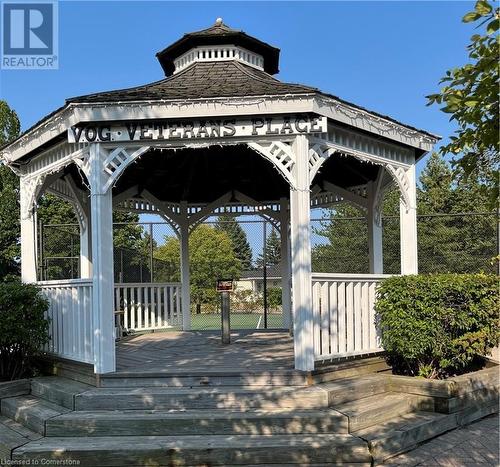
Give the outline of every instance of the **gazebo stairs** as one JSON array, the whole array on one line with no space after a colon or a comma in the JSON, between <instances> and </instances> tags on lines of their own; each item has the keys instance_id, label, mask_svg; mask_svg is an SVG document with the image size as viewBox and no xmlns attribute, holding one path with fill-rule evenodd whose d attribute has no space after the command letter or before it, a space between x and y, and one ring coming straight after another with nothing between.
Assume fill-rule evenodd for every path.
<instances>
[{"instance_id":1,"label":"gazebo stairs","mask_svg":"<svg viewBox=\"0 0 500 467\"><path fill-rule=\"evenodd\" d=\"M97 387L57 376L34 378L31 382L31 393L1 399L0 454L17 461L38 459L78 460L80 466L211 465L371 465L457 426L454 414L436 413L434 397L412 395L388 391L383 375L371 374L340 379L308 386L252 386L176 387L163 386L135 387Z\"/></svg>"}]
</instances>

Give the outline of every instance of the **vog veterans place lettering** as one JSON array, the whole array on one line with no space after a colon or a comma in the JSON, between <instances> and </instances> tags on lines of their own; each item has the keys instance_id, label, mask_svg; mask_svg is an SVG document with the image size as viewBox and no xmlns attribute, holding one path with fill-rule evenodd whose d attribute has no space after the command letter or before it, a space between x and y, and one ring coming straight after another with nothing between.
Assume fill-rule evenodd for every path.
<instances>
[{"instance_id":1,"label":"vog veterans place lettering","mask_svg":"<svg viewBox=\"0 0 500 467\"><path fill-rule=\"evenodd\" d=\"M295 115L293 116L258 116L248 119L239 119L235 118L221 119L166 120L140 121L130 121L118 124L78 124L68 129L68 142L73 143L107 142L122 141L151 141L197 139L210 139L278 135L289 135L323 133L327 131L327 118L307 115Z\"/></svg>"}]
</instances>

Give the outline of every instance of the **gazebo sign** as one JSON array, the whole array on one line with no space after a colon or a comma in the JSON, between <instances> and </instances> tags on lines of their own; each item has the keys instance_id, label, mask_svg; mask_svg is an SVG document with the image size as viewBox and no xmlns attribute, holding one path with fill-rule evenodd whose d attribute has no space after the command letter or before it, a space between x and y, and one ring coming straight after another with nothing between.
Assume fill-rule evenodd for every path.
<instances>
[{"instance_id":1,"label":"gazebo sign","mask_svg":"<svg viewBox=\"0 0 500 467\"><path fill-rule=\"evenodd\" d=\"M231 279L218 279L216 282L216 291L219 292L232 292L233 290L233 280Z\"/></svg>"},{"instance_id":2,"label":"gazebo sign","mask_svg":"<svg viewBox=\"0 0 500 467\"><path fill-rule=\"evenodd\" d=\"M119 125L101 124L85 124L72 126L68 130L68 142L75 143L109 142L118 141L150 141L225 138L237 137L270 136L275 135L280 136L325 133L327 129L327 118L300 114L291 116L258 116L248 119L231 118L225 119L203 119L175 120L130 121Z\"/></svg>"}]
</instances>

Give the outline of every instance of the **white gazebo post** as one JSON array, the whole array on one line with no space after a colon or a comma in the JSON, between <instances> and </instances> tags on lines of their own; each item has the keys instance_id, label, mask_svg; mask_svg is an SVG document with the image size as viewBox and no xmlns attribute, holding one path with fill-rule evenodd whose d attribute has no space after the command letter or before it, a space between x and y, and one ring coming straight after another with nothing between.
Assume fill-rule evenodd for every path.
<instances>
[{"instance_id":1,"label":"white gazebo post","mask_svg":"<svg viewBox=\"0 0 500 467\"><path fill-rule=\"evenodd\" d=\"M34 197L31 192L33 188L25 178L21 176L20 185L20 196L21 218L20 224L21 230L21 278L23 283L31 283L36 282L37 278L36 257L36 224L34 212L36 203Z\"/></svg>"},{"instance_id":2,"label":"white gazebo post","mask_svg":"<svg viewBox=\"0 0 500 467\"><path fill-rule=\"evenodd\" d=\"M313 314L312 305L311 260L310 225L310 201L309 152L309 145L308 138L304 135L297 135L293 143L292 148L295 157L294 174L296 187L291 187L290 196L291 243L292 279L292 307L293 315L295 368L304 371L314 370Z\"/></svg>"},{"instance_id":3,"label":"white gazebo post","mask_svg":"<svg viewBox=\"0 0 500 467\"><path fill-rule=\"evenodd\" d=\"M415 164L413 163L406 171L407 183L404 189L407 193L401 193L400 200L400 232L401 254L401 274L405 275L418 273L417 238L416 196L416 185Z\"/></svg>"},{"instance_id":4,"label":"white gazebo post","mask_svg":"<svg viewBox=\"0 0 500 467\"><path fill-rule=\"evenodd\" d=\"M92 252L93 297L92 304L94 355L95 373L115 372L114 307L113 239L112 206L112 187L106 185L108 177L104 171L103 160L100 144L91 144L89 161L90 165Z\"/></svg>"},{"instance_id":5,"label":"white gazebo post","mask_svg":"<svg viewBox=\"0 0 500 467\"><path fill-rule=\"evenodd\" d=\"M290 249L289 226L289 212L288 208L289 204L287 198L282 198L280 201L280 250L281 254L280 269L281 276L282 302L283 327L291 331L292 320L291 319L291 296L290 273Z\"/></svg>"},{"instance_id":6,"label":"white gazebo post","mask_svg":"<svg viewBox=\"0 0 500 467\"><path fill-rule=\"evenodd\" d=\"M383 274L383 244L382 239L383 233L381 212L382 214L382 197L380 191L380 182L384 172L384 168L379 168L379 175L376 181L368 183L368 207L367 211L368 233L369 259L369 274Z\"/></svg>"},{"instance_id":7,"label":"white gazebo post","mask_svg":"<svg viewBox=\"0 0 500 467\"><path fill-rule=\"evenodd\" d=\"M187 202L183 201L181 204L181 218L179 226L180 240L181 279L181 298L182 320L182 327L183 331L191 330L190 293L190 273L189 250L189 220L187 206Z\"/></svg>"}]
</instances>

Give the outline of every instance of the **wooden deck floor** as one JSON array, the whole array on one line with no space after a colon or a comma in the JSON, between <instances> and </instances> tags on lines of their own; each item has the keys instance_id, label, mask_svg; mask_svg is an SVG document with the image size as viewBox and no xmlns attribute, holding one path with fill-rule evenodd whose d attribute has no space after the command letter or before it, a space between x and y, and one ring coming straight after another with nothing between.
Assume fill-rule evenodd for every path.
<instances>
[{"instance_id":1,"label":"wooden deck floor","mask_svg":"<svg viewBox=\"0 0 500 467\"><path fill-rule=\"evenodd\" d=\"M139 373L156 372L181 372L215 370L234 371L245 371L274 370L283 369L290 370L294 368L293 340L287 332L253 330L232 332L230 345L223 345L220 341L220 332L203 331L181 332L161 332L128 337L118 342L117 347L117 372L135 372Z\"/></svg>"}]
</instances>

